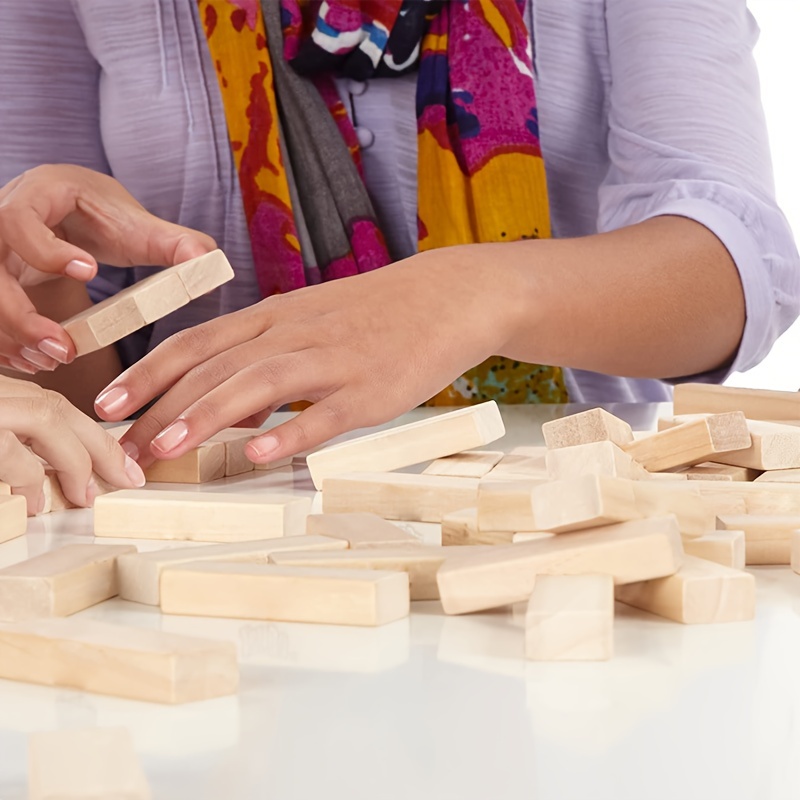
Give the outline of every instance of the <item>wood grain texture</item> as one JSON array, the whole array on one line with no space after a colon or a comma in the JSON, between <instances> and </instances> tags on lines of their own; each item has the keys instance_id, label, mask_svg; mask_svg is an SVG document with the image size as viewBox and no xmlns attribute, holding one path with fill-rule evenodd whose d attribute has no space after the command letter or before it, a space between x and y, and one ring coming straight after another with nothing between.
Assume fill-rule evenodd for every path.
<instances>
[{"instance_id":1,"label":"wood grain texture","mask_svg":"<svg viewBox=\"0 0 800 800\"><path fill-rule=\"evenodd\" d=\"M739 530L744 531L746 565L789 565L791 560L791 537L794 530L800 529L800 516L766 515L726 515L718 517L717 528L722 531Z\"/></svg>"},{"instance_id":2,"label":"wood grain texture","mask_svg":"<svg viewBox=\"0 0 800 800\"><path fill-rule=\"evenodd\" d=\"M529 479L510 481L491 479L487 477L478 486L476 505L478 530L483 532L510 533L537 529L533 513L533 489L537 486L543 484L543 480Z\"/></svg>"},{"instance_id":3,"label":"wood grain texture","mask_svg":"<svg viewBox=\"0 0 800 800\"><path fill-rule=\"evenodd\" d=\"M482 478L496 466L504 458L504 453L500 451L486 451L475 450L466 451L435 460L423 470L423 474L473 478Z\"/></svg>"},{"instance_id":4,"label":"wood grain texture","mask_svg":"<svg viewBox=\"0 0 800 800\"><path fill-rule=\"evenodd\" d=\"M688 480L710 480L733 481L755 481L760 475L765 474L758 470L712 462L705 462L680 469L680 474L684 474Z\"/></svg>"},{"instance_id":5,"label":"wood grain texture","mask_svg":"<svg viewBox=\"0 0 800 800\"><path fill-rule=\"evenodd\" d=\"M306 534L330 537L341 540L351 548L368 548L405 545L422 546L419 539L383 518L373 513L328 513L311 515L307 518Z\"/></svg>"},{"instance_id":6,"label":"wood grain texture","mask_svg":"<svg viewBox=\"0 0 800 800\"><path fill-rule=\"evenodd\" d=\"M548 449L555 449L608 440L622 447L633 441L633 433L629 424L600 408L596 408L544 423L542 427L542 433Z\"/></svg>"},{"instance_id":7,"label":"wood grain texture","mask_svg":"<svg viewBox=\"0 0 800 800\"><path fill-rule=\"evenodd\" d=\"M27 504L25 498L20 495L0 495L0 544L24 535L27 529Z\"/></svg>"},{"instance_id":8,"label":"wood grain texture","mask_svg":"<svg viewBox=\"0 0 800 800\"><path fill-rule=\"evenodd\" d=\"M734 569L743 570L746 564L745 533L740 530L717 530L696 538L684 538L683 545L686 554L699 558L715 562Z\"/></svg>"},{"instance_id":9,"label":"wood grain texture","mask_svg":"<svg viewBox=\"0 0 800 800\"><path fill-rule=\"evenodd\" d=\"M468 508L443 516L441 524L441 542L443 546L464 546L485 545L508 544L512 542L513 532L503 531L481 531L478 526L478 508Z\"/></svg>"},{"instance_id":10,"label":"wood grain texture","mask_svg":"<svg viewBox=\"0 0 800 800\"><path fill-rule=\"evenodd\" d=\"M562 480L588 475L595 475L636 480L650 478L649 473L628 454L610 440L548 450L546 457L546 462L549 479Z\"/></svg>"},{"instance_id":11,"label":"wood grain texture","mask_svg":"<svg viewBox=\"0 0 800 800\"><path fill-rule=\"evenodd\" d=\"M800 419L800 395L796 392L750 389L707 384L695 384L687 383L674 386L674 415L684 415L708 413L722 413L732 411L741 411L750 420L785 420Z\"/></svg>"}]
</instances>

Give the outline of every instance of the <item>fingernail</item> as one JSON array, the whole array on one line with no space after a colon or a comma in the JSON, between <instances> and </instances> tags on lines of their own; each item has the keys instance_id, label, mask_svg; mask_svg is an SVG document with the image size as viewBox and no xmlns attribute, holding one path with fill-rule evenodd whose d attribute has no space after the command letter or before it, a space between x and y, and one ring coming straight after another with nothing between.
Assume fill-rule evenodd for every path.
<instances>
[{"instance_id":1,"label":"fingernail","mask_svg":"<svg viewBox=\"0 0 800 800\"><path fill-rule=\"evenodd\" d=\"M62 364L68 363L68 350L66 346L51 338L45 338L39 342L37 346L40 352Z\"/></svg>"},{"instance_id":2,"label":"fingernail","mask_svg":"<svg viewBox=\"0 0 800 800\"><path fill-rule=\"evenodd\" d=\"M276 436L269 435L253 440L249 443L249 447L253 450L257 458L267 459L271 455L278 449L280 443Z\"/></svg>"},{"instance_id":3,"label":"fingernail","mask_svg":"<svg viewBox=\"0 0 800 800\"><path fill-rule=\"evenodd\" d=\"M98 486L94 478L91 478L87 486L86 497L86 503L87 507L92 507L95 499L98 494Z\"/></svg>"},{"instance_id":4,"label":"fingernail","mask_svg":"<svg viewBox=\"0 0 800 800\"><path fill-rule=\"evenodd\" d=\"M95 404L105 413L111 415L123 407L127 402L129 396L127 390L122 387L112 387L101 393L96 399Z\"/></svg>"},{"instance_id":5,"label":"fingernail","mask_svg":"<svg viewBox=\"0 0 800 800\"><path fill-rule=\"evenodd\" d=\"M57 365L53 363L53 359L45 355L38 351L33 350L29 348L22 348L21 353L27 361L40 368L49 371L53 371Z\"/></svg>"},{"instance_id":6,"label":"fingernail","mask_svg":"<svg viewBox=\"0 0 800 800\"><path fill-rule=\"evenodd\" d=\"M127 476L134 487L139 488L143 487L147 481L142 470L136 462L128 456L126 456L125 463L125 471Z\"/></svg>"},{"instance_id":7,"label":"fingernail","mask_svg":"<svg viewBox=\"0 0 800 800\"><path fill-rule=\"evenodd\" d=\"M13 358L9 358L9 362L15 370L31 375L37 375L38 369L28 362L20 359Z\"/></svg>"},{"instance_id":8,"label":"fingernail","mask_svg":"<svg viewBox=\"0 0 800 800\"><path fill-rule=\"evenodd\" d=\"M166 428L153 439L153 446L162 453L167 453L171 451L181 444L187 438L189 431L188 426L184 420L178 419Z\"/></svg>"},{"instance_id":9,"label":"fingernail","mask_svg":"<svg viewBox=\"0 0 800 800\"><path fill-rule=\"evenodd\" d=\"M92 278L95 270L93 265L80 260L71 260L65 269L65 274L74 279L81 281L86 281Z\"/></svg>"},{"instance_id":10,"label":"fingernail","mask_svg":"<svg viewBox=\"0 0 800 800\"><path fill-rule=\"evenodd\" d=\"M140 453L139 449L136 444L130 441L128 441L121 444L122 449L126 454L128 456L135 461L139 460Z\"/></svg>"}]
</instances>

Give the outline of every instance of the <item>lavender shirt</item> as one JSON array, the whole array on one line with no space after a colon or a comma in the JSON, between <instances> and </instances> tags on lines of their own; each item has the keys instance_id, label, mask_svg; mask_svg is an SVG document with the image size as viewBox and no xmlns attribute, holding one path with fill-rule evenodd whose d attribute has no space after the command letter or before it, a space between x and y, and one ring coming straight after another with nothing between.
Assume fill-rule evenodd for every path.
<instances>
[{"instance_id":1,"label":"lavender shirt","mask_svg":"<svg viewBox=\"0 0 800 800\"><path fill-rule=\"evenodd\" d=\"M743 371L756 364L795 318L800 306L800 262L788 224L775 203L769 150L752 50L759 31L743 0L532 0L526 14L534 39L542 144L547 169L554 234L559 237L582 236L627 226L661 214L690 217L712 230L729 250L739 270L746 297L747 320L743 341L731 370ZM245 307L259 299L244 215L218 88L193 0L39 0L0 3L0 184L38 163L74 162L114 175L154 214L212 234L236 267L234 282L164 319L134 345L137 356L181 328ZM340 88L359 128L368 186L395 258L411 255L416 247L416 154L413 77L357 84L341 81ZM567 379L573 401L618 402L669 399L669 386L654 380L631 380L568 369ZM105 269L95 292L108 294L130 277L127 271ZM722 372L700 379L722 380Z\"/></svg>"}]
</instances>

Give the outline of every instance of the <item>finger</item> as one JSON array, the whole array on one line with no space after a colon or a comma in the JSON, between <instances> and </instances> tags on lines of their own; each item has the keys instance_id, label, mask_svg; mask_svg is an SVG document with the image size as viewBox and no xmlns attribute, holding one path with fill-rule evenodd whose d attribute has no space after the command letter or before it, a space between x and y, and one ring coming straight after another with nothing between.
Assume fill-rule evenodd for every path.
<instances>
[{"instance_id":1,"label":"finger","mask_svg":"<svg viewBox=\"0 0 800 800\"><path fill-rule=\"evenodd\" d=\"M41 512L44 506L43 484L44 480L44 466L22 442L17 437L11 430L0 429L0 479L12 487L12 492L26 497L28 515L32 516Z\"/></svg>"},{"instance_id":2,"label":"finger","mask_svg":"<svg viewBox=\"0 0 800 800\"><path fill-rule=\"evenodd\" d=\"M95 410L99 417L108 421L120 421L128 418L156 397L171 388L190 370L243 343L253 340L262 332L264 325L252 307L185 330L175 334L157 347L103 390L96 399ZM195 398L189 398L184 407L188 406Z\"/></svg>"}]
</instances>

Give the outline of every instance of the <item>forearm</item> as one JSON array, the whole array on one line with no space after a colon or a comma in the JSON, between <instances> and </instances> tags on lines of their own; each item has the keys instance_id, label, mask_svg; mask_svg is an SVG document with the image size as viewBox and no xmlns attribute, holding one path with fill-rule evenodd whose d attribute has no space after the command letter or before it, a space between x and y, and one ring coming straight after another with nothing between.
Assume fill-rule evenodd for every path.
<instances>
[{"instance_id":1,"label":"forearm","mask_svg":"<svg viewBox=\"0 0 800 800\"><path fill-rule=\"evenodd\" d=\"M497 298L487 312L494 325L501 324L508 339L498 348L501 355L534 363L544 363L631 377L672 378L706 372L723 366L734 358L745 323L744 297L736 267L724 246L708 229L684 217L660 217L607 234L567 240L529 241L495 245L480 245L452 249L465 273L473 273L486 290L485 297Z\"/></svg>"}]
</instances>

